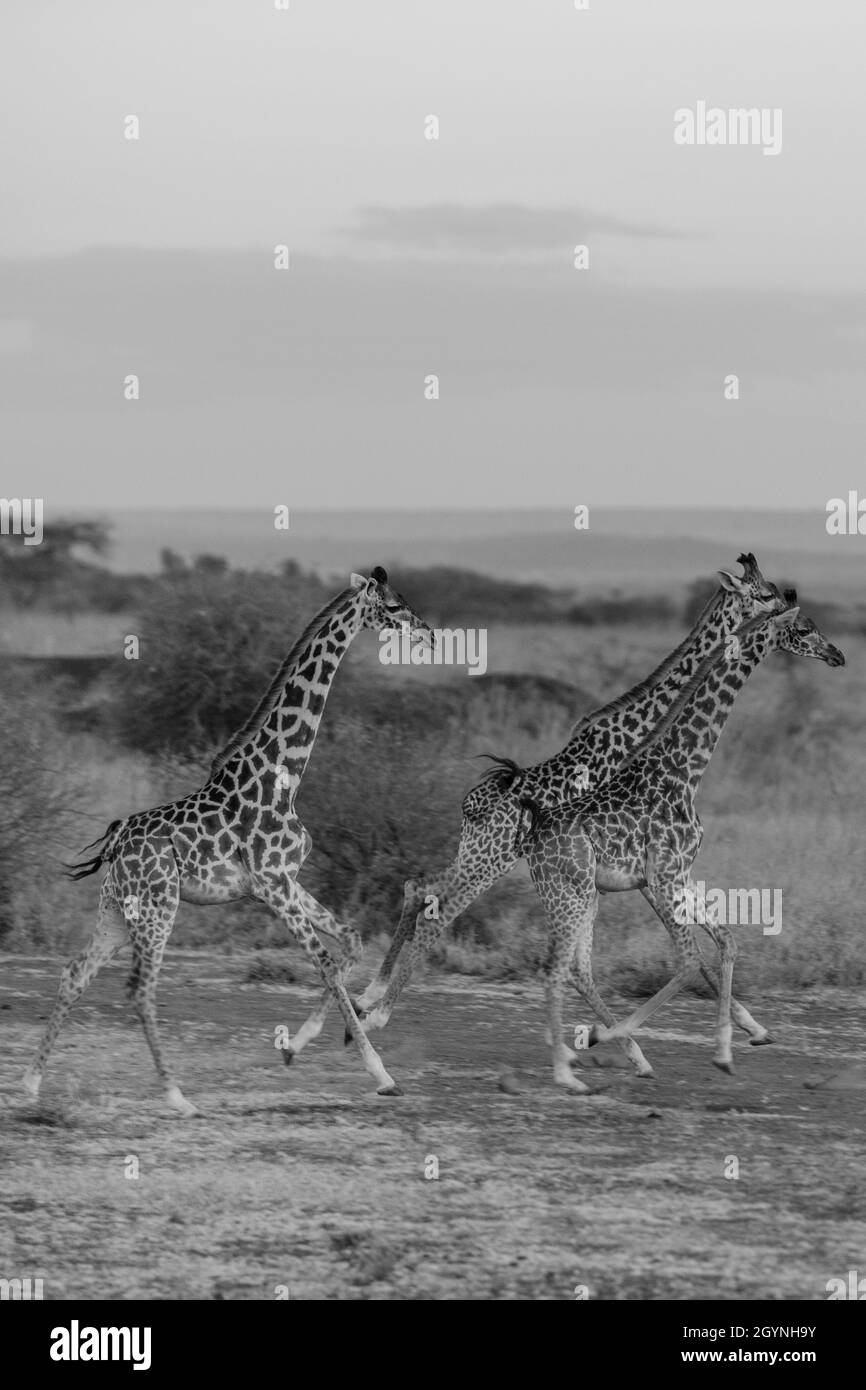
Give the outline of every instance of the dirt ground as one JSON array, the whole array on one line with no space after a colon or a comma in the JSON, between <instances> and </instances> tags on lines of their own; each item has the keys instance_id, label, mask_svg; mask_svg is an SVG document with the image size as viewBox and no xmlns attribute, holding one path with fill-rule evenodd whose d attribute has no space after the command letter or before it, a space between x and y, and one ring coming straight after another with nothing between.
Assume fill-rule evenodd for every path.
<instances>
[{"instance_id":1,"label":"dirt ground","mask_svg":"<svg viewBox=\"0 0 866 1390\"><path fill-rule=\"evenodd\" d=\"M584 1075L595 1090L588 1098L562 1093L551 1080L540 985L493 985L433 976L406 996L389 1029L373 1037L404 1096L377 1098L354 1050L344 1051L339 1018L287 1070L273 1041L278 1025L298 1026L314 997L309 985L244 984L250 959L173 952L162 974L161 1015L164 1038L185 1092L206 1114L190 1121L173 1117L162 1099L144 1036L124 996L125 963L107 968L72 1015L50 1065L38 1107L25 1100L19 1082L57 990L59 962L17 956L0 963L0 1277L43 1277L45 1298L365 1299L826 1299L826 1281L866 1267L866 1064L863 996L821 990L748 1001L778 1040L773 1047L735 1046L736 1076L724 1076L711 1065L714 1005L692 997L672 1004L640 1038L658 1078L635 1079L610 1045L587 1054ZM569 1021L590 1022L575 996ZM634 1004L610 998L618 1015Z\"/></svg>"}]
</instances>

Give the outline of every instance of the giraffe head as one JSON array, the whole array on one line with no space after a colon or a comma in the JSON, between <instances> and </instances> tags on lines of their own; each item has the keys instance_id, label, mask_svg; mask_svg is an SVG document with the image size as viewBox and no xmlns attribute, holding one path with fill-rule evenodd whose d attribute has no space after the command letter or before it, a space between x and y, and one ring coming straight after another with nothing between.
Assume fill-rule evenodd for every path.
<instances>
[{"instance_id":1,"label":"giraffe head","mask_svg":"<svg viewBox=\"0 0 866 1390\"><path fill-rule=\"evenodd\" d=\"M380 632L407 626L412 637L418 636L429 646L434 646L434 637L431 629L410 606L402 596L389 585L385 569L377 565L368 579L354 573L350 579L355 590L364 591L364 606L362 616L362 626Z\"/></svg>"},{"instance_id":2,"label":"giraffe head","mask_svg":"<svg viewBox=\"0 0 866 1390\"><path fill-rule=\"evenodd\" d=\"M775 584L766 580L760 570L754 554L750 552L741 554L738 561L744 572L740 578L725 570L719 571L722 586L727 592L736 596L740 602L743 621L764 613L782 613L789 605L788 601Z\"/></svg>"},{"instance_id":3,"label":"giraffe head","mask_svg":"<svg viewBox=\"0 0 866 1390\"><path fill-rule=\"evenodd\" d=\"M791 606L782 614L772 620L776 633L775 644L778 648L800 656L810 657L823 661L831 667L845 666L845 658L842 652L834 646L822 635L813 621L800 613L795 590L786 590L784 596Z\"/></svg>"}]
</instances>

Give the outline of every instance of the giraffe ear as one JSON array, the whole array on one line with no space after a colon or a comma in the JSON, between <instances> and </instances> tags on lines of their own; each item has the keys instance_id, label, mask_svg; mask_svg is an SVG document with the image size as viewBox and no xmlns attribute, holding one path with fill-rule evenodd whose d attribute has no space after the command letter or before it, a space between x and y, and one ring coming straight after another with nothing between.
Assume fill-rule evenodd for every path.
<instances>
[{"instance_id":1,"label":"giraffe ear","mask_svg":"<svg viewBox=\"0 0 866 1390\"><path fill-rule=\"evenodd\" d=\"M725 570L718 571L722 587L730 592L742 594L744 590L744 586L743 581L736 576Z\"/></svg>"},{"instance_id":2,"label":"giraffe ear","mask_svg":"<svg viewBox=\"0 0 866 1390\"><path fill-rule=\"evenodd\" d=\"M351 587L357 590L362 589L368 581L361 575L353 572L350 577L350 581Z\"/></svg>"},{"instance_id":3,"label":"giraffe ear","mask_svg":"<svg viewBox=\"0 0 866 1390\"><path fill-rule=\"evenodd\" d=\"M793 625L800 612L799 604L783 611L783 613L777 616L776 621L777 625L781 627L787 627Z\"/></svg>"}]
</instances>

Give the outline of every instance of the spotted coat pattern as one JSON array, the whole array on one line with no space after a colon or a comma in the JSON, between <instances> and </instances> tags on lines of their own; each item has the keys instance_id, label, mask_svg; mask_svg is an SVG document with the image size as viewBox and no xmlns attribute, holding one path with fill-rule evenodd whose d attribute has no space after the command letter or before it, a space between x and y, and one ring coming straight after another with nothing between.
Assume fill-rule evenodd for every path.
<instances>
[{"instance_id":1,"label":"spotted coat pattern","mask_svg":"<svg viewBox=\"0 0 866 1390\"><path fill-rule=\"evenodd\" d=\"M618 1037L639 1075L653 1071L631 1036L653 1013L700 973L718 997L715 1064L731 1071L731 1017L756 1044L770 1041L767 1031L731 996L736 945L731 928L701 904L690 872L702 841L702 828L694 803L699 785L736 698L750 674L769 651L780 649L840 667L845 659L794 606L781 615L761 616L743 626L735 644L724 643L705 661L673 710L661 721L651 741L628 760L610 781L572 805L543 812L527 837L527 861L548 920L550 943L546 972L550 1036L556 1081L572 1090L587 1090L570 1069L575 1054L562 1042L562 998L569 979L604 1024L587 1035L588 1043ZM670 935L678 963L673 980L619 1025L594 985L591 964L593 929L600 893L640 888ZM712 971L699 956L693 926L703 925L719 948L721 972Z\"/></svg>"},{"instance_id":2,"label":"spotted coat pattern","mask_svg":"<svg viewBox=\"0 0 866 1390\"><path fill-rule=\"evenodd\" d=\"M208 904L251 898L265 905L283 922L321 972L325 988L316 1010L283 1050L288 1063L320 1029L331 1002L336 1002L366 1066L383 1094L393 1093L395 1085L362 1030L345 987L344 974L361 950L356 932L338 923L297 881L298 871L311 850L312 840L297 814L295 801L337 668L355 635L364 627L382 632L408 623L411 633L432 641L431 631L388 584L385 571L377 567L368 581L359 576L318 614L289 653L256 710L214 762L210 777L200 789L174 802L134 814L110 826L97 856L76 868L76 878L105 866L95 931L84 951L64 968L56 1005L25 1084L31 1095L37 1095L48 1057L69 1009L100 969L121 947L131 942L133 958L129 987L169 1101L182 1114L196 1113L183 1096L166 1062L157 1032L155 1003L158 974L180 901ZM334 959L322 943L319 932L328 933L337 944L339 959Z\"/></svg>"},{"instance_id":3,"label":"spotted coat pattern","mask_svg":"<svg viewBox=\"0 0 866 1390\"><path fill-rule=\"evenodd\" d=\"M463 819L457 856L443 872L406 880L400 921L379 973L360 997L359 1005L368 1011L365 1028L383 1028L418 962L437 944L446 928L464 909L517 863L524 802L528 799L543 811L567 803L587 787L598 787L614 774L624 758L645 741L670 709L709 653L746 620L760 613L783 611L787 603L777 587L765 580L752 553L738 557L744 573L740 577L721 571L722 585L704 609L689 635L646 679L609 704L587 715L578 723L562 751L529 769L493 770L463 801Z\"/></svg>"}]
</instances>

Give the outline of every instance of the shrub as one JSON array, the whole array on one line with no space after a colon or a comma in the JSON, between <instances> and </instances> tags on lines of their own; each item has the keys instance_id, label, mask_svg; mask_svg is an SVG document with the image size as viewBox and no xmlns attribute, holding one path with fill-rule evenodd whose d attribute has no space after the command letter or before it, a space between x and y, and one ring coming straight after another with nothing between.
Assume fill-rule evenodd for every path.
<instances>
[{"instance_id":1,"label":"shrub","mask_svg":"<svg viewBox=\"0 0 866 1390\"><path fill-rule=\"evenodd\" d=\"M610 626L624 624L669 622L675 615L676 609L672 600L665 594L650 594L625 596L616 593L606 597L599 596L583 603L572 605L568 611L568 618L571 623L593 626L597 624Z\"/></svg>"},{"instance_id":2,"label":"shrub","mask_svg":"<svg viewBox=\"0 0 866 1390\"><path fill-rule=\"evenodd\" d=\"M257 704L282 659L318 609L327 601L328 592L315 577L296 577L289 582L278 576L252 572L228 572L208 561L186 572L157 581L139 611L136 634L140 641L140 659L118 663L115 686L118 733L128 745L149 751L171 748L200 750L215 748L226 741Z\"/></svg>"},{"instance_id":3,"label":"shrub","mask_svg":"<svg viewBox=\"0 0 866 1390\"><path fill-rule=\"evenodd\" d=\"M63 741L43 701L18 679L4 673L0 678L0 745L3 751L0 761L0 940L6 939L16 924L18 894L37 878L51 876L64 836L74 816L74 779L63 769Z\"/></svg>"}]
</instances>

